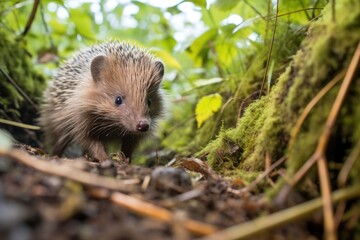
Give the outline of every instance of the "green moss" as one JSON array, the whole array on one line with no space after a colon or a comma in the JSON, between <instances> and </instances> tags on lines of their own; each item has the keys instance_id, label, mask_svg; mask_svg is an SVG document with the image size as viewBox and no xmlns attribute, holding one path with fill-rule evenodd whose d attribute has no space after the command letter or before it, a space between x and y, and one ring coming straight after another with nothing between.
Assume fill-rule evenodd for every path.
<instances>
[{"instance_id":1,"label":"green moss","mask_svg":"<svg viewBox=\"0 0 360 240\"><path fill-rule=\"evenodd\" d=\"M18 122L23 122L29 124L36 124L36 119L38 115L38 107L44 90L46 86L46 82L43 76L35 70L29 54L26 49L25 43L25 39L19 39L15 40L16 36L4 29L0 29L0 67L31 100L34 104L29 103L20 92L4 75L0 73L0 118L2 118ZM23 143L37 145L36 134L28 134L32 131L6 125L2 125L1 127L9 131L15 139Z\"/></svg>"},{"instance_id":2,"label":"green moss","mask_svg":"<svg viewBox=\"0 0 360 240\"><path fill-rule=\"evenodd\" d=\"M270 94L254 102L248 106L243 116L239 121L236 127L222 130L218 137L200 152L199 156L205 156L212 167L223 173L230 171L235 174L234 168L240 171L260 171L264 169L265 154L268 154L273 162L286 154L288 173L292 174L310 157L314 150L340 86L334 87L312 110L305 122L292 148L287 150L290 133L300 115L305 107L318 92L337 74L347 67L357 44L360 39L360 2L352 0L348 0L337 3L336 10L337 14L335 23L330 21L331 10L327 7L323 13L324 17L311 25L308 35L302 44L301 48L293 57L286 70L278 79ZM347 96L330 142L329 148L339 147L335 155L329 154L329 161L342 162L351 148L360 138L359 130L360 112L356 102L360 97L359 77L352 82L354 87ZM342 14L349 11L349 14Z\"/></svg>"},{"instance_id":3,"label":"green moss","mask_svg":"<svg viewBox=\"0 0 360 240\"><path fill-rule=\"evenodd\" d=\"M11 40L9 37L10 33L5 33L3 29L0 33L0 66L4 72L6 72L25 93L36 103L38 102L46 85L45 79L38 73L34 71L30 58L26 52L24 42L21 40ZM15 87L0 73L0 88L4 90L0 96L0 102L4 108L6 112L14 109L19 109L29 104L25 101L23 97ZM6 101L6 99L10 99L12 101Z\"/></svg>"}]
</instances>

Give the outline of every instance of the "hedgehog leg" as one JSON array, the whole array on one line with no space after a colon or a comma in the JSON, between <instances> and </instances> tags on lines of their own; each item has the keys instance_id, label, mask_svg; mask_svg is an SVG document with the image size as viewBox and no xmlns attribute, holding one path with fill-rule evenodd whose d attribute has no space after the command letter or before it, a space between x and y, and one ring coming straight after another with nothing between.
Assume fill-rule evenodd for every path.
<instances>
[{"instance_id":1,"label":"hedgehog leg","mask_svg":"<svg viewBox=\"0 0 360 240\"><path fill-rule=\"evenodd\" d=\"M62 137L64 138L61 138L53 144L52 151L51 150L52 155L56 155L60 157L61 157L66 147L69 143L70 141L66 138Z\"/></svg>"},{"instance_id":2,"label":"hedgehog leg","mask_svg":"<svg viewBox=\"0 0 360 240\"><path fill-rule=\"evenodd\" d=\"M131 157L135 149L138 145L141 139L140 137L132 136L128 135L124 137L123 136L122 143L122 147L121 149L125 156L125 157L129 159L129 164L131 161Z\"/></svg>"},{"instance_id":3,"label":"hedgehog leg","mask_svg":"<svg viewBox=\"0 0 360 240\"><path fill-rule=\"evenodd\" d=\"M91 157L95 158L99 161L101 162L106 160L109 159L109 158L106 152L103 144L98 140L90 140L87 145L88 145L87 150L87 151Z\"/></svg>"}]
</instances>

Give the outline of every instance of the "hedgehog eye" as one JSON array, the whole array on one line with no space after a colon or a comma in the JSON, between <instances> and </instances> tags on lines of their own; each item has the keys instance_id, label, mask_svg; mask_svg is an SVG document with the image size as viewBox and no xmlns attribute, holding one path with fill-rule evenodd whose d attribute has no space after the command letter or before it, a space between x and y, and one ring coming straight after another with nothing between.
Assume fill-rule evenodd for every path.
<instances>
[{"instance_id":1,"label":"hedgehog eye","mask_svg":"<svg viewBox=\"0 0 360 240\"><path fill-rule=\"evenodd\" d=\"M123 100L122 97L118 96L117 96L115 100L115 104L118 106L122 104Z\"/></svg>"},{"instance_id":2,"label":"hedgehog eye","mask_svg":"<svg viewBox=\"0 0 360 240\"><path fill-rule=\"evenodd\" d=\"M147 102L148 107L150 107L152 102L151 99L148 99Z\"/></svg>"}]
</instances>

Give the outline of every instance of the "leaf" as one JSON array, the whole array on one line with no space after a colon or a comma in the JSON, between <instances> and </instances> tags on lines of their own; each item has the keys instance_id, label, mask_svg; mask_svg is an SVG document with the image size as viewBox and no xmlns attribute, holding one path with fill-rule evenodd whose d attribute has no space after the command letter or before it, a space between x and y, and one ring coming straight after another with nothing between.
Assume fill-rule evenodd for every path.
<instances>
[{"instance_id":1,"label":"leaf","mask_svg":"<svg viewBox=\"0 0 360 240\"><path fill-rule=\"evenodd\" d=\"M158 57L162 59L165 64L166 65L172 67L176 69L181 70L181 66L177 59L175 58L168 52L167 51L154 49L154 51Z\"/></svg>"},{"instance_id":2,"label":"leaf","mask_svg":"<svg viewBox=\"0 0 360 240\"><path fill-rule=\"evenodd\" d=\"M195 5L200 7L205 8L206 6L206 0L191 0L190 2L194 3Z\"/></svg>"},{"instance_id":3,"label":"leaf","mask_svg":"<svg viewBox=\"0 0 360 240\"><path fill-rule=\"evenodd\" d=\"M200 128L204 121L205 121L209 118L220 109L222 102L222 98L220 94L216 93L217 94L213 94L202 97L197 104L195 111L197 123L198 128Z\"/></svg>"},{"instance_id":4,"label":"leaf","mask_svg":"<svg viewBox=\"0 0 360 240\"><path fill-rule=\"evenodd\" d=\"M52 27L54 33L56 33L60 35L65 35L67 31L68 28L69 27L64 24L60 23L60 21L56 19L51 19L48 24Z\"/></svg>"},{"instance_id":5,"label":"leaf","mask_svg":"<svg viewBox=\"0 0 360 240\"><path fill-rule=\"evenodd\" d=\"M216 78L206 79L200 79L195 82L195 86L198 87L208 86L209 85L218 83L223 81L223 78L215 77Z\"/></svg>"},{"instance_id":6,"label":"leaf","mask_svg":"<svg viewBox=\"0 0 360 240\"><path fill-rule=\"evenodd\" d=\"M209 42L216 39L216 37L218 33L217 29L209 29L209 30L205 32L192 42L191 46L187 49L187 51L191 58L196 61L198 57L199 58L202 58L202 60L207 57L207 53L210 47ZM203 52L203 56L202 54Z\"/></svg>"},{"instance_id":7,"label":"leaf","mask_svg":"<svg viewBox=\"0 0 360 240\"><path fill-rule=\"evenodd\" d=\"M92 27L92 21L90 17L87 13L87 12L81 9L71 9L70 12L70 17L71 21L73 21L79 34L87 38L93 39L92 38L97 35L93 32Z\"/></svg>"},{"instance_id":8,"label":"leaf","mask_svg":"<svg viewBox=\"0 0 360 240\"><path fill-rule=\"evenodd\" d=\"M215 3L215 4L219 9L224 10L231 10L235 8L239 3L239 1L237 0L217 0Z\"/></svg>"}]
</instances>

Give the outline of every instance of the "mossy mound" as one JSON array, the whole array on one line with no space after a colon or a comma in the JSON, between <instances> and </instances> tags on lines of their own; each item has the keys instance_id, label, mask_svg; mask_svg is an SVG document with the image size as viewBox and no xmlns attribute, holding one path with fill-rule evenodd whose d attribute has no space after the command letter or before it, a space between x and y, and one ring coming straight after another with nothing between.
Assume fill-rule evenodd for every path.
<instances>
[{"instance_id":1,"label":"mossy mound","mask_svg":"<svg viewBox=\"0 0 360 240\"><path fill-rule=\"evenodd\" d=\"M360 1L347 0L336 3L336 12L335 21L332 21L330 5L324 9L322 18L312 24L300 49L293 57L286 70L278 79L270 93L249 105L235 128L222 130L217 138L199 153L199 157L204 155L212 167L223 174L232 175L250 171L255 172L264 170L265 155L273 162L283 156L287 156L287 167L291 175L313 153L322 130L338 91L340 84L336 85L331 91L324 96L312 110L302 127L300 132L291 148L288 149L290 134L297 120L306 106L322 88L338 74L347 69L356 47L360 39ZM360 80L358 74L352 83L351 91L347 95L330 141L329 149L337 148L336 154L328 153L329 161L343 162L350 150L360 138L360 110L356 103L360 98Z\"/></svg>"},{"instance_id":2,"label":"mossy mound","mask_svg":"<svg viewBox=\"0 0 360 240\"><path fill-rule=\"evenodd\" d=\"M1 91L0 98L0 104L2 111L0 111L0 118L24 123L33 124L38 112L36 106L38 106L43 92L46 86L46 82L44 78L41 74L34 70L29 53L26 51L25 40L23 39L12 40L16 37L2 29L0 32L0 64L1 70L7 74L15 83L19 89L13 85L5 75L0 73L0 87ZM24 136L24 131L19 128L15 128L6 125L2 125L2 128L8 129L16 139L26 143L34 143L33 141L29 141L28 137ZM20 92L20 88L31 100L33 104L29 103Z\"/></svg>"}]
</instances>

